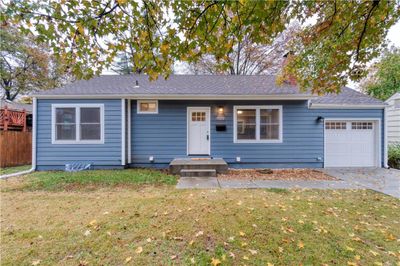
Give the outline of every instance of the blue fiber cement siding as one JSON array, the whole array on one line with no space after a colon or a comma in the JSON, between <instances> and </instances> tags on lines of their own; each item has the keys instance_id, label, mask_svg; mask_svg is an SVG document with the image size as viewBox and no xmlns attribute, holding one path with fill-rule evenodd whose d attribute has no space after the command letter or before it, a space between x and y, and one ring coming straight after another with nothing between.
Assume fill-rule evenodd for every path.
<instances>
[{"instance_id":1,"label":"blue fiber cement siding","mask_svg":"<svg viewBox=\"0 0 400 266\"><path fill-rule=\"evenodd\" d=\"M159 114L137 114L136 100L132 100L131 117L131 150L132 166L164 167L175 158L187 157L187 107L211 107L211 132L210 136L211 146L211 156L224 158L232 167L244 168L249 167L269 167L273 168L304 167L319 168L323 167L324 153L324 137L323 122L315 122L318 116L337 118L379 118L383 121L383 110L338 110L308 109L307 101L189 101L159 100ZM233 109L234 105L283 105L283 143L233 143ZM218 106L224 106L225 120L221 121L216 119ZM217 132L214 127L218 124L225 124L227 128L226 132ZM149 163L149 156L154 156L154 163ZM236 163L236 157L241 157L241 163Z\"/></svg>"},{"instance_id":2,"label":"blue fiber cement siding","mask_svg":"<svg viewBox=\"0 0 400 266\"><path fill-rule=\"evenodd\" d=\"M121 100L116 100L112 99L108 100L65 100L43 99L38 99L37 102L37 170L47 170L64 169L66 164L76 162L91 163L94 169L117 168L122 168L121 163ZM104 144L52 144L51 135L51 104L75 104L97 103L104 104Z\"/></svg>"}]
</instances>

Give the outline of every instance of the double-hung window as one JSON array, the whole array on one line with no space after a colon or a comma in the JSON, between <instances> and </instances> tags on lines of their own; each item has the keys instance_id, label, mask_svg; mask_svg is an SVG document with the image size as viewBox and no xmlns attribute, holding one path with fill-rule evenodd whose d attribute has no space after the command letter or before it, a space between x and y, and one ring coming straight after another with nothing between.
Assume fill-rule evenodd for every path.
<instances>
[{"instance_id":1,"label":"double-hung window","mask_svg":"<svg viewBox=\"0 0 400 266\"><path fill-rule=\"evenodd\" d=\"M234 106L234 143L277 143L282 142L282 106Z\"/></svg>"},{"instance_id":2,"label":"double-hung window","mask_svg":"<svg viewBox=\"0 0 400 266\"><path fill-rule=\"evenodd\" d=\"M52 104L52 144L100 144L104 143L104 104Z\"/></svg>"}]
</instances>

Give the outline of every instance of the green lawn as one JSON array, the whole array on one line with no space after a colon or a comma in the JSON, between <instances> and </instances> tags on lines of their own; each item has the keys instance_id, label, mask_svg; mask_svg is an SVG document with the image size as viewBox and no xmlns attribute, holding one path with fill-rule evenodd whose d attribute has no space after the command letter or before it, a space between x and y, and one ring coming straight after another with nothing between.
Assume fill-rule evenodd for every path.
<instances>
[{"instance_id":1,"label":"green lawn","mask_svg":"<svg viewBox=\"0 0 400 266\"><path fill-rule=\"evenodd\" d=\"M31 168L31 165L22 165L24 166L8 167L4 168L0 168L0 175L3 175L15 173L28 170Z\"/></svg>"},{"instance_id":2,"label":"green lawn","mask_svg":"<svg viewBox=\"0 0 400 266\"><path fill-rule=\"evenodd\" d=\"M55 265L124 265L208 265L212 262L223 265L330 265L398 265L400 258L399 240L400 236L400 200L371 191L359 190L320 191L316 190L177 190L172 185L176 180L165 181L166 174L158 172L160 176L152 178L157 185L151 185L146 170L129 170L125 171L84 172L72 177L63 173L39 173L22 178L14 178L0 181L1 191L1 251L2 265ZM78 179L79 175L101 184L91 190L81 189L86 182ZM113 186L125 179L136 186ZM148 185L139 185L131 179L137 180ZM112 181L104 181L104 176L110 176ZM65 181L52 183L51 178ZM80 185L71 186L73 180Z\"/></svg>"},{"instance_id":3,"label":"green lawn","mask_svg":"<svg viewBox=\"0 0 400 266\"><path fill-rule=\"evenodd\" d=\"M18 189L31 190L44 190L51 191L70 190L95 189L100 187L125 186L134 186L147 184L158 185L175 185L177 181L176 176L170 175L165 171L146 169L127 169L125 170L99 170L75 172L53 171L38 171L26 176Z\"/></svg>"}]
</instances>

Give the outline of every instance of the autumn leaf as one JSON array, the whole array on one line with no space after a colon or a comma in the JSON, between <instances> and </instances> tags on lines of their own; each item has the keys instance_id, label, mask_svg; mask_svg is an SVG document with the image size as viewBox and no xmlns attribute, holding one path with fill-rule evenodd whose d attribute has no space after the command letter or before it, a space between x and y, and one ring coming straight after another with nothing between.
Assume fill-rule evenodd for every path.
<instances>
[{"instance_id":1,"label":"autumn leaf","mask_svg":"<svg viewBox=\"0 0 400 266\"><path fill-rule=\"evenodd\" d=\"M304 243L301 241L299 241L297 245L300 249L304 248Z\"/></svg>"},{"instance_id":2,"label":"autumn leaf","mask_svg":"<svg viewBox=\"0 0 400 266\"><path fill-rule=\"evenodd\" d=\"M257 250L249 249L249 251L252 255L256 255L258 253Z\"/></svg>"},{"instance_id":3,"label":"autumn leaf","mask_svg":"<svg viewBox=\"0 0 400 266\"><path fill-rule=\"evenodd\" d=\"M40 264L41 260L34 260L33 262L32 260L32 265L35 266Z\"/></svg>"},{"instance_id":4,"label":"autumn leaf","mask_svg":"<svg viewBox=\"0 0 400 266\"><path fill-rule=\"evenodd\" d=\"M369 250L369 251L373 256L377 256L380 254L372 250Z\"/></svg>"},{"instance_id":5,"label":"autumn leaf","mask_svg":"<svg viewBox=\"0 0 400 266\"><path fill-rule=\"evenodd\" d=\"M191 263L194 264L195 264L195 260L193 256L190 260Z\"/></svg>"},{"instance_id":6,"label":"autumn leaf","mask_svg":"<svg viewBox=\"0 0 400 266\"><path fill-rule=\"evenodd\" d=\"M204 233L203 231L200 231L196 233L195 236L196 237L202 236Z\"/></svg>"},{"instance_id":7,"label":"autumn leaf","mask_svg":"<svg viewBox=\"0 0 400 266\"><path fill-rule=\"evenodd\" d=\"M358 264L357 263L348 261L347 264L349 266L358 266Z\"/></svg>"},{"instance_id":8,"label":"autumn leaf","mask_svg":"<svg viewBox=\"0 0 400 266\"><path fill-rule=\"evenodd\" d=\"M249 257L245 256L243 256L243 260L249 260Z\"/></svg>"},{"instance_id":9,"label":"autumn leaf","mask_svg":"<svg viewBox=\"0 0 400 266\"><path fill-rule=\"evenodd\" d=\"M136 248L135 253L138 254L142 253L143 249L140 245L139 247Z\"/></svg>"},{"instance_id":10,"label":"autumn leaf","mask_svg":"<svg viewBox=\"0 0 400 266\"><path fill-rule=\"evenodd\" d=\"M211 264L211 265L216 266L221 264L221 261L219 259L213 258L212 257Z\"/></svg>"},{"instance_id":11,"label":"autumn leaf","mask_svg":"<svg viewBox=\"0 0 400 266\"><path fill-rule=\"evenodd\" d=\"M95 226L97 222L96 220L92 220L89 224L92 226Z\"/></svg>"},{"instance_id":12,"label":"autumn leaf","mask_svg":"<svg viewBox=\"0 0 400 266\"><path fill-rule=\"evenodd\" d=\"M125 263L129 263L132 259L132 257L128 257L125 259Z\"/></svg>"},{"instance_id":13,"label":"autumn leaf","mask_svg":"<svg viewBox=\"0 0 400 266\"><path fill-rule=\"evenodd\" d=\"M267 266L274 266L274 264L273 264L269 262L268 261Z\"/></svg>"},{"instance_id":14,"label":"autumn leaf","mask_svg":"<svg viewBox=\"0 0 400 266\"><path fill-rule=\"evenodd\" d=\"M278 251L281 253L283 253L284 249L282 247L278 247Z\"/></svg>"},{"instance_id":15,"label":"autumn leaf","mask_svg":"<svg viewBox=\"0 0 400 266\"><path fill-rule=\"evenodd\" d=\"M240 231L239 234L241 236L245 236L245 233L242 231Z\"/></svg>"},{"instance_id":16,"label":"autumn leaf","mask_svg":"<svg viewBox=\"0 0 400 266\"><path fill-rule=\"evenodd\" d=\"M91 230L86 230L84 233L85 236L89 236L91 234Z\"/></svg>"},{"instance_id":17,"label":"autumn leaf","mask_svg":"<svg viewBox=\"0 0 400 266\"><path fill-rule=\"evenodd\" d=\"M346 250L349 251L353 252L354 250L355 249L348 246L346 246Z\"/></svg>"}]
</instances>

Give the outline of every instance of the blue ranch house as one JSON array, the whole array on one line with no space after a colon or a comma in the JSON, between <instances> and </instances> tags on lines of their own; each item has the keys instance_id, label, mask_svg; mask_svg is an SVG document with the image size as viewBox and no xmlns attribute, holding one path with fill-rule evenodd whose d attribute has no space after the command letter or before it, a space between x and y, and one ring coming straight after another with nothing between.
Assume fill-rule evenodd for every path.
<instances>
[{"instance_id":1,"label":"blue ranch house","mask_svg":"<svg viewBox=\"0 0 400 266\"><path fill-rule=\"evenodd\" d=\"M246 76L204 75L172 75L166 80L161 78L151 83L146 75L127 75L117 76L109 75L75 82L64 87L40 93L34 96L33 149L33 165L38 170L64 169L66 164L77 162L90 163L94 169L135 167L167 167L171 161L177 158L223 158L232 168L289 168L356 167L386 167L385 103L345 87L340 94L317 96L301 91L294 85L288 83L278 86L274 75Z\"/></svg>"}]
</instances>

